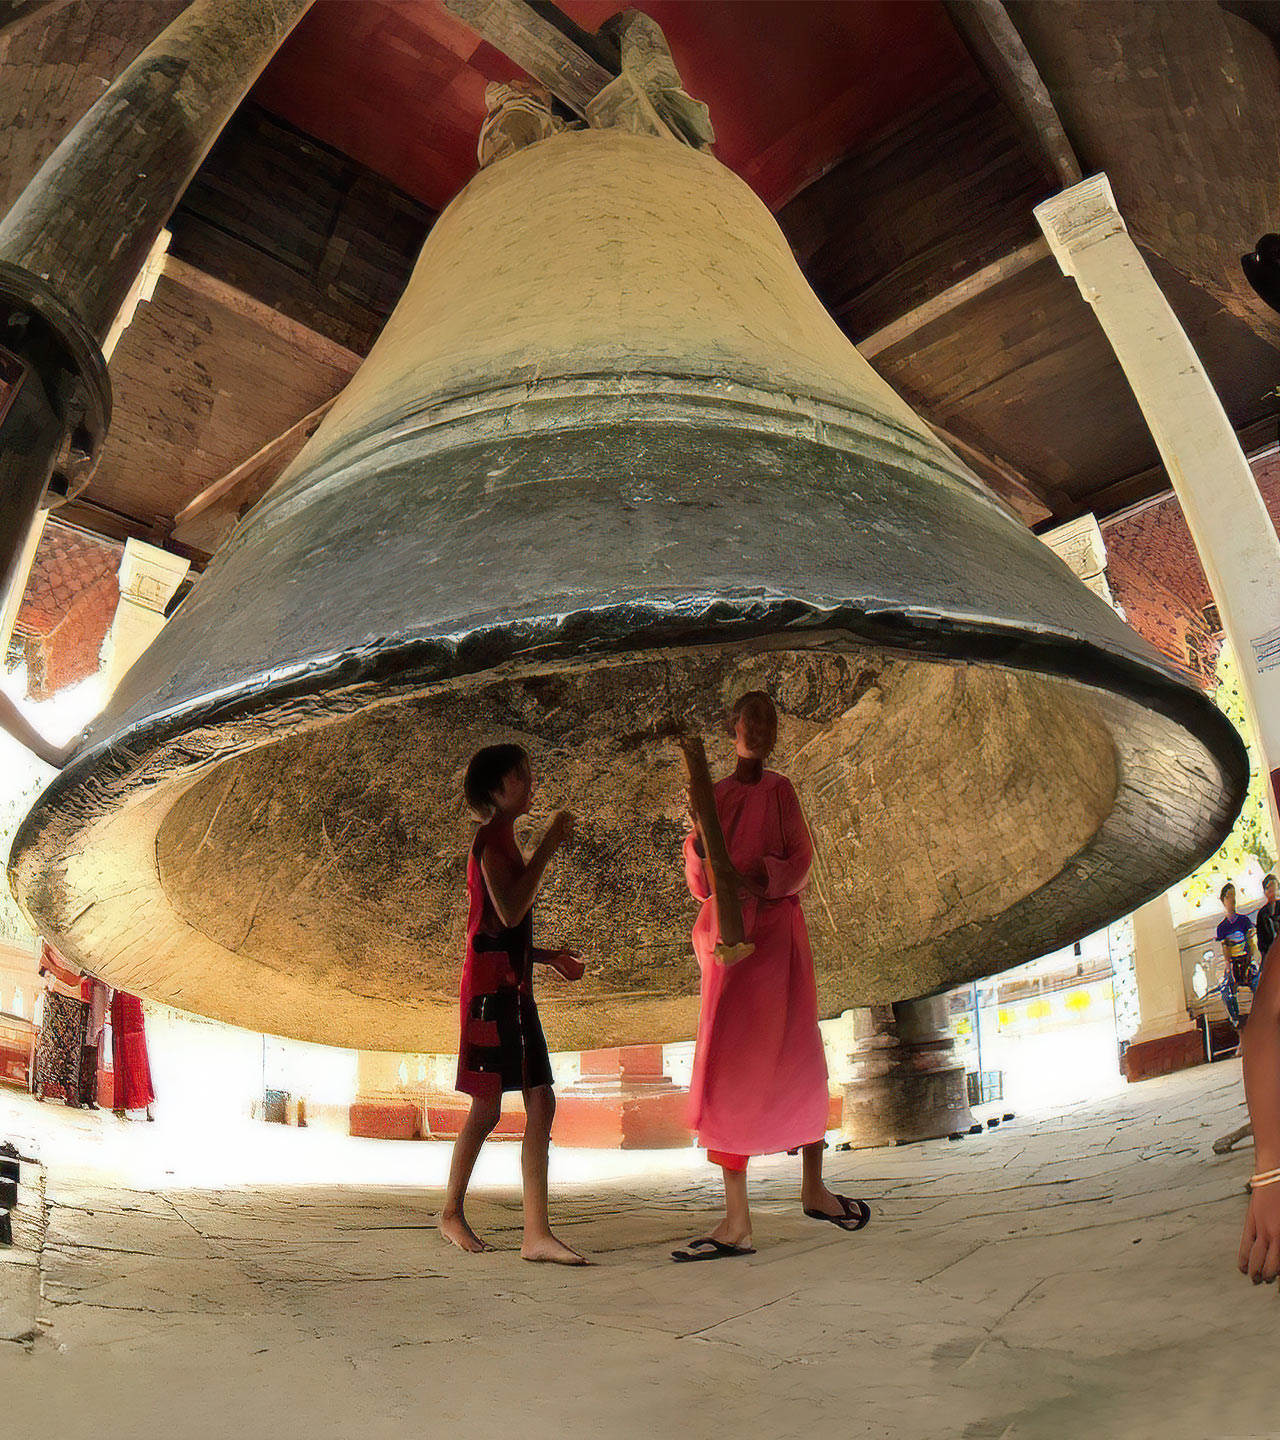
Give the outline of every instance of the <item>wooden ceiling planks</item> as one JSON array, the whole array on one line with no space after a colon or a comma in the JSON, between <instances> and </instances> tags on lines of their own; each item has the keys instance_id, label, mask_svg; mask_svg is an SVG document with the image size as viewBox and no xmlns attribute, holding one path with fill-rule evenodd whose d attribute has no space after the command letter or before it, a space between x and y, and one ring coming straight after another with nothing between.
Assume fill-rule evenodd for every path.
<instances>
[{"instance_id":1,"label":"wooden ceiling planks","mask_svg":"<svg viewBox=\"0 0 1280 1440\"><path fill-rule=\"evenodd\" d=\"M781 211L778 218L816 292L854 340L862 339L960 280L1040 236L1031 208L1054 191L1053 184L1025 151L1020 134L1002 103L982 80L975 77L948 87L866 148L850 156Z\"/></svg>"},{"instance_id":2,"label":"wooden ceiling planks","mask_svg":"<svg viewBox=\"0 0 1280 1440\"><path fill-rule=\"evenodd\" d=\"M98 470L83 498L166 531L176 510L343 388L356 362L343 363L335 346L321 354L290 341L286 333L203 292L162 276L151 303L143 306L117 348L110 367L118 412Z\"/></svg>"},{"instance_id":3,"label":"wooden ceiling planks","mask_svg":"<svg viewBox=\"0 0 1280 1440\"><path fill-rule=\"evenodd\" d=\"M998 453L1045 493L1059 492L1055 511L1087 503L1088 494L1117 475L1142 470L1157 462L1155 448L1129 387L1093 314L1050 259L1025 270L911 337L907 344L882 352L874 362L882 375L930 417L980 447Z\"/></svg>"}]
</instances>

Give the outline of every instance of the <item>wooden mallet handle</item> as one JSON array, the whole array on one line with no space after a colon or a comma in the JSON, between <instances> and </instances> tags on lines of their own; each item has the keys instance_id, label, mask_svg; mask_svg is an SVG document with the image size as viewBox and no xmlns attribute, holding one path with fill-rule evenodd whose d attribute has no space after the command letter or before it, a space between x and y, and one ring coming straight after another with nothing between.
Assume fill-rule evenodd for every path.
<instances>
[{"instance_id":1,"label":"wooden mallet handle","mask_svg":"<svg viewBox=\"0 0 1280 1440\"><path fill-rule=\"evenodd\" d=\"M753 953L754 945L745 939L740 899L734 869L730 860L719 820L703 743L699 737L685 735L678 740L686 762L691 803L695 820L703 842L720 938L714 949L715 957L725 965L731 965Z\"/></svg>"}]
</instances>

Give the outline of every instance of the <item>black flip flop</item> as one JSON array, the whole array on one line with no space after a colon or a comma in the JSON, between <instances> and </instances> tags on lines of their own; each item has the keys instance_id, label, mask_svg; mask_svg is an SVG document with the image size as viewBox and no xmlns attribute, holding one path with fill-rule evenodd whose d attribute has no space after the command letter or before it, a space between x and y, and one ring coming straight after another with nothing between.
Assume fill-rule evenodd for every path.
<instances>
[{"instance_id":1,"label":"black flip flop","mask_svg":"<svg viewBox=\"0 0 1280 1440\"><path fill-rule=\"evenodd\" d=\"M841 1203L843 1215L832 1215L821 1211L805 1208L804 1213L807 1217L831 1223L848 1232L856 1232L865 1226L871 1218L872 1213L865 1201L838 1195L834 1197Z\"/></svg>"},{"instance_id":2,"label":"black flip flop","mask_svg":"<svg viewBox=\"0 0 1280 1440\"><path fill-rule=\"evenodd\" d=\"M684 1263L754 1255L757 1251L750 1247L735 1246L707 1237L691 1241L684 1249L672 1251L671 1257L675 1262Z\"/></svg>"}]
</instances>

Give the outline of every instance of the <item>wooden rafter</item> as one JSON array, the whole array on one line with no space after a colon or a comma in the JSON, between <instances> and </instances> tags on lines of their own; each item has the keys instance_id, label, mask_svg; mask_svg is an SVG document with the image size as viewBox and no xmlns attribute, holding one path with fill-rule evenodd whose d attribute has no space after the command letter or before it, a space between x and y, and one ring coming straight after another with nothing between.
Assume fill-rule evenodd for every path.
<instances>
[{"instance_id":1,"label":"wooden rafter","mask_svg":"<svg viewBox=\"0 0 1280 1440\"><path fill-rule=\"evenodd\" d=\"M1038 161L1066 188L1083 179L1081 167L1053 101L1028 50L1001 0L947 0L948 13L975 60L1013 115Z\"/></svg>"},{"instance_id":2,"label":"wooden rafter","mask_svg":"<svg viewBox=\"0 0 1280 1440\"><path fill-rule=\"evenodd\" d=\"M1040 488L1002 459L979 448L922 415L925 422L937 437L963 461L1030 527L1054 518L1055 511L1047 502Z\"/></svg>"},{"instance_id":3,"label":"wooden rafter","mask_svg":"<svg viewBox=\"0 0 1280 1440\"><path fill-rule=\"evenodd\" d=\"M312 358L350 375L359 367L363 357L239 289L173 256L166 258L163 274L164 279L202 296L237 315L256 324Z\"/></svg>"},{"instance_id":4,"label":"wooden rafter","mask_svg":"<svg viewBox=\"0 0 1280 1440\"><path fill-rule=\"evenodd\" d=\"M616 78L571 38L562 27L552 23L524 0L445 0L446 8L469 25L479 35L510 58L578 115L585 115L587 103Z\"/></svg>"},{"instance_id":5,"label":"wooden rafter","mask_svg":"<svg viewBox=\"0 0 1280 1440\"><path fill-rule=\"evenodd\" d=\"M262 447L247 459L202 491L178 511L173 520L172 538L181 544L209 553L217 549L241 516L259 500L310 439L337 399L335 395Z\"/></svg>"},{"instance_id":6,"label":"wooden rafter","mask_svg":"<svg viewBox=\"0 0 1280 1440\"><path fill-rule=\"evenodd\" d=\"M1050 257L1047 241L1038 239L1018 248L976 271L937 295L921 303L857 343L857 348L864 357L869 359L909 339L922 329L989 291L1031 266Z\"/></svg>"}]
</instances>

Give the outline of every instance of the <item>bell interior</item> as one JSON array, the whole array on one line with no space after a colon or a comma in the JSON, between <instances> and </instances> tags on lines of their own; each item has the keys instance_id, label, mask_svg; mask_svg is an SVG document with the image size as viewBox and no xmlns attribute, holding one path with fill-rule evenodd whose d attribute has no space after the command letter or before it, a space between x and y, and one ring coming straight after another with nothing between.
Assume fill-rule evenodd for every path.
<instances>
[{"instance_id":1,"label":"bell interior","mask_svg":"<svg viewBox=\"0 0 1280 1440\"><path fill-rule=\"evenodd\" d=\"M461 798L461 776L471 752L484 744L513 739L529 749L539 784L526 839L561 805L580 815L575 840L553 866L538 903L536 943L578 947L589 965L585 980L572 988L548 972L540 986L551 1043L571 1047L689 1037L695 1025L698 978L688 939L695 910L684 885L680 853L686 827L683 763L672 737L678 724L725 736L710 758L721 774L733 765L723 711L743 689L766 688L779 699L780 727L775 763L793 779L809 817L818 856L806 908L825 1012L925 992L989 968L995 923L1052 882L1092 843L1116 805L1118 766L1107 715L1082 687L1025 672L904 657L865 647L776 650L763 656L686 650L536 674L507 674L382 703L222 761L181 796L159 827L156 848L162 887L178 918L211 941L272 973L309 975L317 988L386 1004L417 996L423 1033L418 1046L450 1048L456 1026L456 984L466 924L465 862L475 825Z\"/></svg>"}]
</instances>

